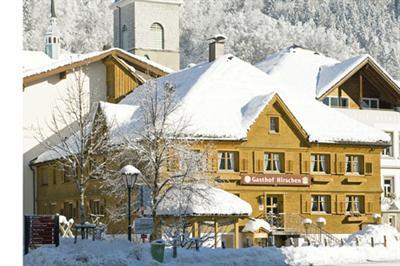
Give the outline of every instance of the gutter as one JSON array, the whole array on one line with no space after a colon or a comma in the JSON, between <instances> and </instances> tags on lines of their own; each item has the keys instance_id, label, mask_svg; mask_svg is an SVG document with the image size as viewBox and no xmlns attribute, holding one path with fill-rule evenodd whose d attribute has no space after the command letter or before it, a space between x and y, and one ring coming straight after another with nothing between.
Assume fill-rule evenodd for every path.
<instances>
[{"instance_id":1,"label":"gutter","mask_svg":"<svg viewBox=\"0 0 400 266\"><path fill-rule=\"evenodd\" d=\"M29 162L29 168L32 170L33 174L33 198L34 202L33 207L33 214L37 214L37 206L36 193L37 195L36 186L37 174L35 169L37 169L32 166L34 166L34 162L37 158L37 157L33 159Z\"/></svg>"}]
</instances>

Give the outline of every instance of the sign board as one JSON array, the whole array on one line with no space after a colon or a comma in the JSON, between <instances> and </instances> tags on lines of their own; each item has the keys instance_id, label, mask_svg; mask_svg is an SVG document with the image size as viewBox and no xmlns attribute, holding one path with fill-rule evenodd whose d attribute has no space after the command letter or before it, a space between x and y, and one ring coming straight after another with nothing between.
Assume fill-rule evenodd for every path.
<instances>
[{"instance_id":1,"label":"sign board","mask_svg":"<svg viewBox=\"0 0 400 266\"><path fill-rule=\"evenodd\" d=\"M59 244L59 216L49 215L27 216L27 214L24 218L24 253L27 254L29 250L29 245L34 244L42 245L45 244L55 244L57 247Z\"/></svg>"},{"instance_id":2,"label":"sign board","mask_svg":"<svg viewBox=\"0 0 400 266\"><path fill-rule=\"evenodd\" d=\"M134 229L135 234L151 234L152 232L153 224L153 220L152 218L144 217L140 217L142 218L138 218L135 220Z\"/></svg>"},{"instance_id":3,"label":"sign board","mask_svg":"<svg viewBox=\"0 0 400 266\"><path fill-rule=\"evenodd\" d=\"M310 177L302 175L298 175L276 174L261 174L259 175L256 174L252 175L242 175L240 185L265 185L288 186L310 186Z\"/></svg>"}]
</instances>

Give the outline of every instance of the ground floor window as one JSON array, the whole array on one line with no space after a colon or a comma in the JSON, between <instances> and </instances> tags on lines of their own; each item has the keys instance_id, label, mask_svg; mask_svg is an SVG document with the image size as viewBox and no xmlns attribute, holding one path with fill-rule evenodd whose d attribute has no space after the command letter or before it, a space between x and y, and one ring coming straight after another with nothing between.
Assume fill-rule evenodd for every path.
<instances>
[{"instance_id":1,"label":"ground floor window","mask_svg":"<svg viewBox=\"0 0 400 266\"><path fill-rule=\"evenodd\" d=\"M364 213L364 197L362 196L358 196L352 195L350 196L346 196L346 212L351 213Z\"/></svg>"},{"instance_id":2,"label":"ground floor window","mask_svg":"<svg viewBox=\"0 0 400 266\"><path fill-rule=\"evenodd\" d=\"M388 220L390 225L394 227L396 227L396 219L395 215L389 215L389 216Z\"/></svg>"},{"instance_id":3,"label":"ground floor window","mask_svg":"<svg viewBox=\"0 0 400 266\"><path fill-rule=\"evenodd\" d=\"M330 196L326 195L312 195L311 206L311 208L312 212L329 213L330 213Z\"/></svg>"}]
</instances>

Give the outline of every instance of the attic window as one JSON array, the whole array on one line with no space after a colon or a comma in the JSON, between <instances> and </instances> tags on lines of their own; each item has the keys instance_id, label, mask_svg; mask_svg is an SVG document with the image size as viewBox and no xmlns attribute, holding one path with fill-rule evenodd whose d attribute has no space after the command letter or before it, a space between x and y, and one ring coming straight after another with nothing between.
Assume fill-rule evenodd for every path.
<instances>
[{"instance_id":1,"label":"attic window","mask_svg":"<svg viewBox=\"0 0 400 266\"><path fill-rule=\"evenodd\" d=\"M64 71L59 74L60 80L67 78L66 77L66 71Z\"/></svg>"},{"instance_id":2,"label":"attic window","mask_svg":"<svg viewBox=\"0 0 400 266\"><path fill-rule=\"evenodd\" d=\"M269 126L269 132L272 133L279 133L279 118L277 117L270 117Z\"/></svg>"}]
</instances>

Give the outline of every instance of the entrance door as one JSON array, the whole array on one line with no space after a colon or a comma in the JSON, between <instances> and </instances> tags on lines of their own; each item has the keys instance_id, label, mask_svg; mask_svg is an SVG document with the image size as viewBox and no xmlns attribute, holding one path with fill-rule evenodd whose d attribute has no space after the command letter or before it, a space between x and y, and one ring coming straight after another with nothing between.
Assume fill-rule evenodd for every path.
<instances>
[{"instance_id":1,"label":"entrance door","mask_svg":"<svg viewBox=\"0 0 400 266\"><path fill-rule=\"evenodd\" d=\"M266 219L273 227L278 228L283 228L283 216L281 215L283 212L283 196L281 195L270 195L266 194L265 205Z\"/></svg>"}]
</instances>

